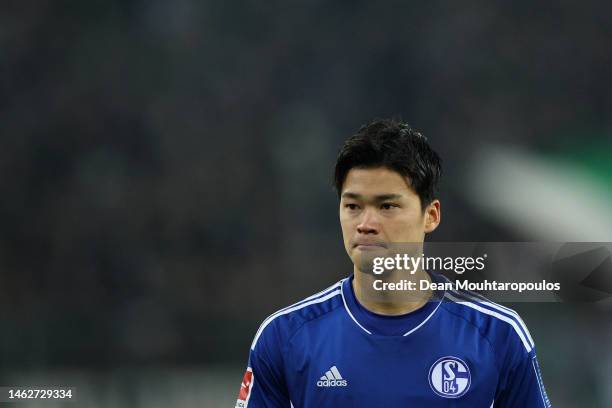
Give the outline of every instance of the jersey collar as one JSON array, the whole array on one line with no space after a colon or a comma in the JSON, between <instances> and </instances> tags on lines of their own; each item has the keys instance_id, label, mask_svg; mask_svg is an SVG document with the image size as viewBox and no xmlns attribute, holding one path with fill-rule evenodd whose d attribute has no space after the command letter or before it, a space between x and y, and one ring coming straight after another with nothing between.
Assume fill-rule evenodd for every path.
<instances>
[{"instance_id":1,"label":"jersey collar","mask_svg":"<svg viewBox=\"0 0 612 408\"><path fill-rule=\"evenodd\" d=\"M395 316L390 316L378 314L370 311L360 304L355 296L352 284L354 274L343 280L342 287L342 295L346 311L355 323L364 331L369 334L388 336L408 336L416 331L428 321L435 313L439 307L444 297L444 292L436 291L430 300L422 307L412 312L403 315ZM430 274L433 281L439 281L440 277L434 274Z\"/></svg>"}]
</instances>

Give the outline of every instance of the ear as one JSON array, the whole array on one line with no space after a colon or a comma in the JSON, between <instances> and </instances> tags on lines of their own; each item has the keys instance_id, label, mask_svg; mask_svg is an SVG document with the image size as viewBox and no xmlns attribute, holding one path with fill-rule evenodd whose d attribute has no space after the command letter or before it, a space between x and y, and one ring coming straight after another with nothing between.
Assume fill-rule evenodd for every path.
<instances>
[{"instance_id":1,"label":"ear","mask_svg":"<svg viewBox=\"0 0 612 408\"><path fill-rule=\"evenodd\" d=\"M424 217L425 215L425 219L424 232L429 233L433 231L437 228L440 223L441 219L441 208L439 200L435 199L426 207Z\"/></svg>"}]
</instances>

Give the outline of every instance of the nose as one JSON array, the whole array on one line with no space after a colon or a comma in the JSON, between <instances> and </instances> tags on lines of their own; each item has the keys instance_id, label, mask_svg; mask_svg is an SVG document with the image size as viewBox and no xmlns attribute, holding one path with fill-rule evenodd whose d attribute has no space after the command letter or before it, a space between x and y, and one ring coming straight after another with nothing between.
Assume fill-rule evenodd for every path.
<instances>
[{"instance_id":1,"label":"nose","mask_svg":"<svg viewBox=\"0 0 612 408\"><path fill-rule=\"evenodd\" d=\"M374 211L370 210L364 210L362 218L357 226L357 232L361 234L378 234L379 230L379 225L377 220Z\"/></svg>"}]
</instances>

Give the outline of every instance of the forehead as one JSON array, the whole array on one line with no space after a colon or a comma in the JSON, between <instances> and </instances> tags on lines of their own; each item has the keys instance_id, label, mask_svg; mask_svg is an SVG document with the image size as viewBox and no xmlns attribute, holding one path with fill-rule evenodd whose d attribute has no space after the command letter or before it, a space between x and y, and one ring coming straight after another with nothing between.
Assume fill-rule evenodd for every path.
<instances>
[{"instance_id":1,"label":"forehead","mask_svg":"<svg viewBox=\"0 0 612 408\"><path fill-rule=\"evenodd\" d=\"M349 192L364 195L397 194L406 194L410 195L415 194L409 184L407 179L396 171L383 167L377 167L375 168L352 168L347 174L342 189L342 193Z\"/></svg>"}]
</instances>

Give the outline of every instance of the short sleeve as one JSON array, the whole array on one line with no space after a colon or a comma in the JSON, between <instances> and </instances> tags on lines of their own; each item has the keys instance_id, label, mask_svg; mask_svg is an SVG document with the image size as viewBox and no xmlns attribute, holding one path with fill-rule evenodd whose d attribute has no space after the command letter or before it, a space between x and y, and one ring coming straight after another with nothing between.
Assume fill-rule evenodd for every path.
<instances>
[{"instance_id":1,"label":"short sleeve","mask_svg":"<svg viewBox=\"0 0 612 408\"><path fill-rule=\"evenodd\" d=\"M494 408L550 408L551 404L544 387L543 381L535 350L535 348L528 352L523 348L514 351L502 373L502 387L499 391L494 404Z\"/></svg>"},{"instance_id":2,"label":"short sleeve","mask_svg":"<svg viewBox=\"0 0 612 408\"><path fill-rule=\"evenodd\" d=\"M284 373L282 351L277 330L274 324L269 324L259 330L250 349L248 366L242 381L235 408L288 408L292 405L289 399Z\"/></svg>"}]
</instances>

